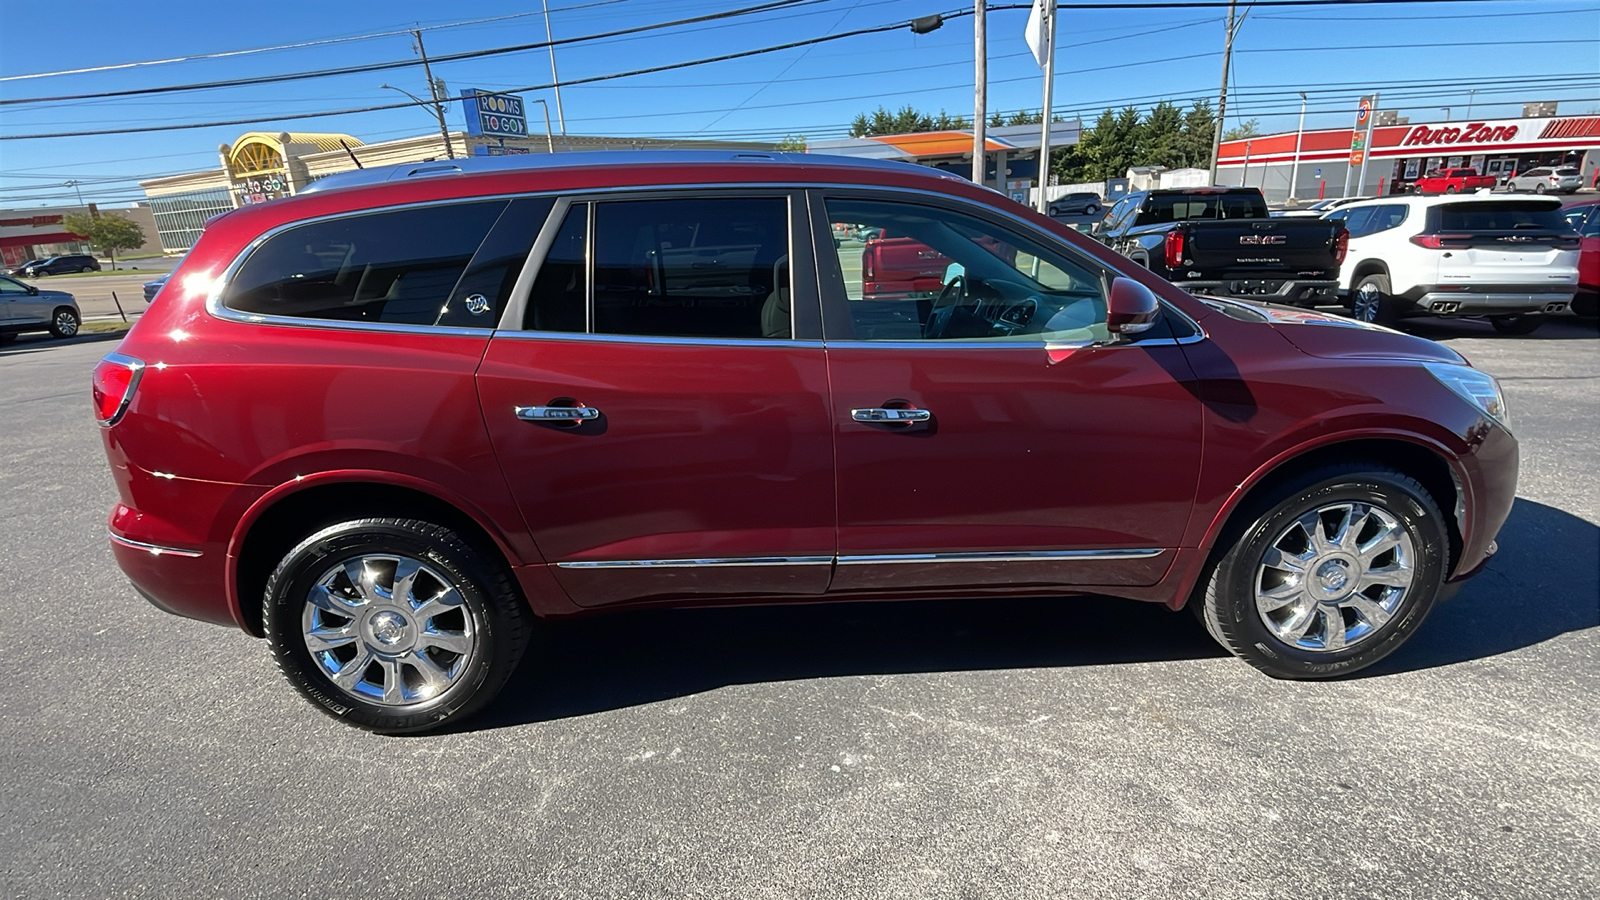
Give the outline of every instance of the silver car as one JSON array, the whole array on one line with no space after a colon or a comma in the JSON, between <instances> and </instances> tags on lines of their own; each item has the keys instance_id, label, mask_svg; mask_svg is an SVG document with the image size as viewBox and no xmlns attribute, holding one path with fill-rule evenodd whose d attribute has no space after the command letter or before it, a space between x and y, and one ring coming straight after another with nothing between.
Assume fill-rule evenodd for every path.
<instances>
[{"instance_id":1,"label":"silver car","mask_svg":"<svg viewBox=\"0 0 1600 900\"><path fill-rule=\"evenodd\" d=\"M1577 167L1552 167L1546 166L1533 168L1513 176L1506 180L1506 186L1512 191L1531 191L1537 193L1575 193L1581 185L1581 176Z\"/></svg>"},{"instance_id":2,"label":"silver car","mask_svg":"<svg viewBox=\"0 0 1600 900\"><path fill-rule=\"evenodd\" d=\"M9 343L17 333L48 331L54 336L62 338L75 336L80 328L81 314L74 296L67 292L41 289L6 276L0 276L0 344Z\"/></svg>"}]
</instances>

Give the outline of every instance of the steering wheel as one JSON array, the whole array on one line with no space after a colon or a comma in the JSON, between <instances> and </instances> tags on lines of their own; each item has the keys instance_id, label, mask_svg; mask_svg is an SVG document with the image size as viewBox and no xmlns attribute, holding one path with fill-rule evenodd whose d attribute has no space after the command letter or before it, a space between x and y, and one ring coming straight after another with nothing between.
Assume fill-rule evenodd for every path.
<instances>
[{"instance_id":1,"label":"steering wheel","mask_svg":"<svg viewBox=\"0 0 1600 900\"><path fill-rule=\"evenodd\" d=\"M933 303L926 321L923 326L923 338L942 338L956 308L967 296L967 281L964 275L956 275L943 288Z\"/></svg>"}]
</instances>

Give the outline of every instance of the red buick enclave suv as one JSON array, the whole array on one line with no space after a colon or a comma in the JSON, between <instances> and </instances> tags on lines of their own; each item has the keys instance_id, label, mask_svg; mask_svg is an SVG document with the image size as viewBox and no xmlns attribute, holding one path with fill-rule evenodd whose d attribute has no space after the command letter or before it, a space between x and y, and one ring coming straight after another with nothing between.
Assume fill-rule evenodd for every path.
<instances>
[{"instance_id":1,"label":"red buick enclave suv","mask_svg":"<svg viewBox=\"0 0 1600 900\"><path fill-rule=\"evenodd\" d=\"M433 163L333 175L300 196L231 212L213 221L151 309L93 373L94 402L120 496L108 522L113 552L139 592L163 609L266 637L286 677L320 709L376 731L419 731L476 711L503 685L541 618L636 606L958 597L1041 595L1101 594L1196 608L1212 636L1272 676L1312 679L1356 671L1397 649L1450 587L1483 567L1513 500L1518 456L1498 384L1450 350L1417 337L1307 312L1187 295L1081 236L994 193L927 168L803 155L680 152L575 154ZM864 293L860 241L836 237L889 232L945 266L933 283Z\"/></svg>"}]
</instances>

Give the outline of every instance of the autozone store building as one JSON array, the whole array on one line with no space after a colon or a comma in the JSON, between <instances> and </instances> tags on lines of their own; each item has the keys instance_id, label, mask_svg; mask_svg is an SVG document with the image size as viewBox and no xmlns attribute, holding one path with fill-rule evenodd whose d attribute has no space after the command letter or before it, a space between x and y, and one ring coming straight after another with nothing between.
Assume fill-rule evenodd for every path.
<instances>
[{"instance_id":1,"label":"autozone store building","mask_svg":"<svg viewBox=\"0 0 1600 900\"><path fill-rule=\"evenodd\" d=\"M1600 164L1600 116L1480 120L1375 126L1362 180L1359 165L1350 166L1353 128L1284 133L1224 142L1219 153L1218 183L1261 188L1269 202L1281 202L1292 197L1304 201L1344 196L1348 176L1350 197L1406 192L1418 177L1436 169L1469 165L1484 174L1502 176L1539 166L1562 165L1578 167L1585 187L1593 187ZM1295 165L1297 136L1299 140L1299 166Z\"/></svg>"}]
</instances>

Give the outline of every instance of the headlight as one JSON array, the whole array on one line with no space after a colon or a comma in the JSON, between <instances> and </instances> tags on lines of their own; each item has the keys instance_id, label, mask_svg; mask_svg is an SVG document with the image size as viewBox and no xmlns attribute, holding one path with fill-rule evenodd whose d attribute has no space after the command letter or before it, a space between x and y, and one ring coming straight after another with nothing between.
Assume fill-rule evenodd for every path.
<instances>
[{"instance_id":1,"label":"headlight","mask_svg":"<svg viewBox=\"0 0 1600 900\"><path fill-rule=\"evenodd\" d=\"M1505 399L1499 383L1494 377L1468 366L1440 363L1425 363L1424 367L1442 384L1504 426L1509 427L1509 417Z\"/></svg>"}]
</instances>

